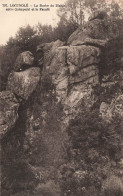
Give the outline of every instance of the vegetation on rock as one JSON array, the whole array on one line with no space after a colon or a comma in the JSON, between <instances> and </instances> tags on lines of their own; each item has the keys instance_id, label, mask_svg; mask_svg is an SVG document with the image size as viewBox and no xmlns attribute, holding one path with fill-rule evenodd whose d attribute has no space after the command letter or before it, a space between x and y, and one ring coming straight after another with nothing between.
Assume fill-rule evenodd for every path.
<instances>
[{"instance_id":1,"label":"vegetation on rock","mask_svg":"<svg viewBox=\"0 0 123 196\"><path fill-rule=\"evenodd\" d=\"M5 112L5 120L11 127L4 136L1 142L2 163L2 196L34 196L46 196L50 195L57 196L123 196L123 107L123 56L122 49L123 37L122 39L123 28L121 24L123 24L121 9L117 3L106 4L104 0L100 5L98 0L67 0L68 7L59 10L60 21L55 29L50 26L38 24L35 28L28 26L24 28L20 28L15 38L10 38L6 46L2 46L0 49L2 72L1 76L2 84L1 90L5 90L6 86L13 92L1 91L1 98L4 100L1 109L3 118ZM84 8L90 15L89 21L85 22L85 15ZM3 126L4 119L2 118L0 126ZM29 58L29 62L24 60L25 56ZM98 11L99 6L105 10ZM109 16L105 12L108 8ZM19 53L21 53L16 61L15 60ZM16 106L16 112L12 105ZM32 53L34 54L35 58L33 58ZM43 42L51 42L46 44ZM23 53L26 49L28 51ZM13 122L11 116L14 118Z\"/></svg>"}]
</instances>

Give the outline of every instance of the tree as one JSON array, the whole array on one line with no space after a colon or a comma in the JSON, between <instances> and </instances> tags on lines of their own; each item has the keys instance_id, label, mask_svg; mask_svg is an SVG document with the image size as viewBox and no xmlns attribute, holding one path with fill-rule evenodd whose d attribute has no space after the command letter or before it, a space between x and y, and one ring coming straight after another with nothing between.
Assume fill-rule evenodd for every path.
<instances>
[{"instance_id":1,"label":"tree","mask_svg":"<svg viewBox=\"0 0 123 196\"><path fill-rule=\"evenodd\" d=\"M54 30L52 26L50 25L42 25L41 23L37 23L39 24L35 26L36 34L40 37L40 41L43 43L46 42L50 42L54 40Z\"/></svg>"},{"instance_id":2,"label":"tree","mask_svg":"<svg viewBox=\"0 0 123 196\"><path fill-rule=\"evenodd\" d=\"M84 21L84 4L85 0L69 0L66 2L66 6L64 8L60 8L58 12L58 16L62 17L63 13L65 13L65 16L67 20L73 23L77 23L78 25L82 25Z\"/></svg>"},{"instance_id":3,"label":"tree","mask_svg":"<svg viewBox=\"0 0 123 196\"><path fill-rule=\"evenodd\" d=\"M8 45L11 45L12 43L17 46L23 51L30 50L33 54L36 50L36 48L40 39L38 35L37 37L36 31L33 26L32 28L30 25L25 26L27 27L21 27L18 31L16 35L16 36L12 42L11 44L11 40L9 40Z\"/></svg>"},{"instance_id":4,"label":"tree","mask_svg":"<svg viewBox=\"0 0 123 196\"><path fill-rule=\"evenodd\" d=\"M111 16L116 17L114 18L119 18L123 19L123 7L120 3L120 5L117 3L113 1L112 0L111 7Z\"/></svg>"},{"instance_id":5,"label":"tree","mask_svg":"<svg viewBox=\"0 0 123 196\"><path fill-rule=\"evenodd\" d=\"M99 9L105 9L107 4L106 1L107 0L86 0L84 5L90 9L92 11L98 10Z\"/></svg>"},{"instance_id":6,"label":"tree","mask_svg":"<svg viewBox=\"0 0 123 196\"><path fill-rule=\"evenodd\" d=\"M70 35L77 29L78 25L76 22L67 20L65 15L64 13L61 17L61 18L57 26L54 30L54 36L56 40L59 39L62 41L65 41L66 42Z\"/></svg>"},{"instance_id":7,"label":"tree","mask_svg":"<svg viewBox=\"0 0 123 196\"><path fill-rule=\"evenodd\" d=\"M62 20L64 14L65 19L70 22L73 23L78 24L78 26L82 27L86 19L86 16L90 17L89 16L93 11L100 10L105 10L110 15L116 17L122 18L123 16L123 6L122 2L117 3L117 1L115 0L110 1L102 0L67 0L66 5L65 7L59 9L58 14L58 15L60 18L60 20Z\"/></svg>"},{"instance_id":8,"label":"tree","mask_svg":"<svg viewBox=\"0 0 123 196\"><path fill-rule=\"evenodd\" d=\"M15 37L10 37L6 45L1 48L1 63L0 61L1 67L1 89L4 90L5 88L6 83L8 75L13 68L14 64L16 59L19 54L20 53L27 50L31 51L34 54L36 52L36 48L40 40L39 36L36 35L36 30L35 32L34 28L29 25L25 26L27 27L21 27L18 31Z\"/></svg>"}]
</instances>

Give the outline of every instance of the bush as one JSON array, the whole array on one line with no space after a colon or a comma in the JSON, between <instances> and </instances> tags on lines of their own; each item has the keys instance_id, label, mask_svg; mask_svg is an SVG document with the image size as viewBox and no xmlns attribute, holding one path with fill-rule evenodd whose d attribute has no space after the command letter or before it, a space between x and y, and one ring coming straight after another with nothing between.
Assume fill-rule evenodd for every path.
<instances>
[{"instance_id":1,"label":"bush","mask_svg":"<svg viewBox=\"0 0 123 196\"><path fill-rule=\"evenodd\" d=\"M61 185L63 190L67 195L68 189L72 194L77 195L101 195L102 193L101 189L103 181L110 175L113 175L114 171L117 173L117 171L115 168L117 161L119 161L121 157L121 132L123 127L121 119L117 119L110 125L104 122L99 116L98 110L94 110L90 112L81 112L81 114L73 120L71 120L68 130L69 137L69 141L71 144L68 149L68 164L64 166L65 168L61 170L62 176ZM72 172L69 171L72 166Z\"/></svg>"}]
</instances>

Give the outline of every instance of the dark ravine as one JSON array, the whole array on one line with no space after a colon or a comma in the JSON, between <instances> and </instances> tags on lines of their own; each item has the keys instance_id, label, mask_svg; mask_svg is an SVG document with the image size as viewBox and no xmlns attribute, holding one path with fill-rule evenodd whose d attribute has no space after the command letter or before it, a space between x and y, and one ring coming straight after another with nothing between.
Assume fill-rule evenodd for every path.
<instances>
[{"instance_id":1,"label":"dark ravine","mask_svg":"<svg viewBox=\"0 0 123 196\"><path fill-rule=\"evenodd\" d=\"M68 40L67 45L59 40L51 43L41 44L36 48L39 54L38 65L34 65L35 60L32 54L28 50L21 54L16 58L14 70L9 74L6 91L0 92L0 113L1 117L0 128L2 156L2 179L1 188L2 196L20 196L25 195L46 196L50 195L57 196L73 196L77 195L92 196L106 196L110 195L114 196L118 193L121 196L123 193L123 135L121 131L123 127L123 65L122 61L123 55L123 21L119 19L115 21L104 13L98 12L96 15L92 16L84 27L75 31ZM115 143L114 136L116 134L117 141L115 146L111 143ZM115 190L111 189L114 185Z\"/></svg>"}]
</instances>

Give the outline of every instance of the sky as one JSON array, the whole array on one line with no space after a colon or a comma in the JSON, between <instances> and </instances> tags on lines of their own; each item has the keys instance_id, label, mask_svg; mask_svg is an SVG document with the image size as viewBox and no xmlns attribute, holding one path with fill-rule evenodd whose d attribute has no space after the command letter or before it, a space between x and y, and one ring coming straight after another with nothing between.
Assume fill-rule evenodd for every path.
<instances>
[{"instance_id":1,"label":"sky","mask_svg":"<svg viewBox=\"0 0 123 196\"><path fill-rule=\"evenodd\" d=\"M20 26L25 26L29 23L32 27L33 26L39 23L46 24L51 24L52 26L56 26L56 25L59 20L57 13L58 7L55 6L56 4L65 5L63 4L67 1L65 0L0 0L0 45L4 45L8 41L9 37L13 36L14 37L18 30ZM27 4L28 2L28 8L33 9L35 3L35 6L38 5L38 9L43 8L50 8L50 11L17 11L13 10L11 11L6 11L6 8L17 9L18 9L18 7L10 7L10 3L11 5L14 4ZM40 4L45 5L49 5L49 7L42 7L44 6L39 7ZM8 7L3 7L3 4L7 4ZM50 7L51 3L55 7ZM20 7L23 8L25 7Z\"/></svg>"},{"instance_id":2,"label":"sky","mask_svg":"<svg viewBox=\"0 0 123 196\"><path fill-rule=\"evenodd\" d=\"M56 5L57 4L64 5L66 1L67 0L0 0L0 45L4 45L8 41L10 36L14 37L18 30L20 26L25 26L28 24L32 26L33 26L39 23L46 24L51 24L52 26L56 26L59 20L59 18L57 15L58 6L57 8ZM6 11L6 8L17 9L18 9L18 7L10 7L10 3L11 5L14 4L28 4L28 8L33 9L35 3L35 6L38 5L38 9L43 8L43 7L39 7L40 4L45 5L49 5L49 7L44 7L45 8L50 8L50 11L14 11L16 10L10 11ZM7 4L8 7L3 7L3 4ZM54 7L50 7L51 4L55 6ZM117 1L123 1L123 0L114 0ZM112 0L108 0L106 1L110 1ZM37 8L36 6L35 9Z\"/></svg>"}]
</instances>

